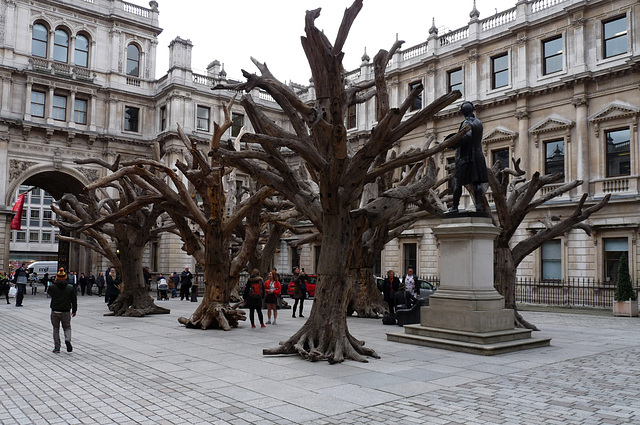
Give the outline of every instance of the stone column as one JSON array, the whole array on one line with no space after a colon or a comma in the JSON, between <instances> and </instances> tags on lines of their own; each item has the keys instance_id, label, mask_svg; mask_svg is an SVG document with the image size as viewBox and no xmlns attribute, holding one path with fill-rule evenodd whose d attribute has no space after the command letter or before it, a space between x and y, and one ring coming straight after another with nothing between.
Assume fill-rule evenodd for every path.
<instances>
[{"instance_id":1,"label":"stone column","mask_svg":"<svg viewBox=\"0 0 640 425\"><path fill-rule=\"evenodd\" d=\"M3 117L7 117L10 115L11 111L10 105L11 97L12 80L11 75L2 75L2 98L0 99L1 105L1 112L0 112ZM30 92L27 100L28 102L30 99Z\"/></svg>"},{"instance_id":2,"label":"stone column","mask_svg":"<svg viewBox=\"0 0 640 425\"><path fill-rule=\"evenodd\" d=\"M48 93L47 98L45 101L45 109L46 109L45 113L46 123L50 125L54 125L53 114L53 107L54 87L50 86L48 90Z\"/></svg>"},{"instance_id":3,"label":"stone column","mask_svg":"<svg viewBox=\"0 0 640 425\"><path fill-rule=\"evenodd\" d=\"M576 127L577 145L576 179L583 180L583 184L576 188L577 195L581 195L585 193L589 193L590 161L588 126L587 116L588 112L588 100L586 95L577 95L571 100L576 109Z\"/></svg>"},{"instance_id":4,"label":"stone column","mask_svg":"<svg viewBox=\"0 0 640 425\"><path fill-rule=\"evenodd\" d=\"M30 115L31 107L32 83L31 82L27 82L26 86L25 101L25 109L24 120L26 121L30 121L31 119L31 113Z\"/></svg>"},{"instance_id":5,"label":"stone column","mask_svg":"<svg viewBox=\"0 0 640 425\"><path fill-rule=\"evenodd\" d=\"M95 132L96 130L96 104L97 96L95 95L91 95L89 115L89 131L91 131Z\"/></svg>"},{"instance_id":6,"label":"stone column","mask_svg":"<svg viewBox=\"0 0 640 425\"><path fill-rule=\"evenodd\" d=\"M529 127L529 113L524 109L520 109L516 111L515 116L518 120L518 141L515 145L515 150L514 155L516 160L521 158L521 163L520 168L527 171L530 171L529 154L529 135L528 131Z\"/></svg>"},{"instance_id":7,"label":"stone column","mask_svg":"<svg viewBox=\"0 0 640 425\"><path fill-rule=\"evenodd\" d=\"M75 107L76 91L72 90L69 97L70 101L67 110L67 124L69 128L74 128L76 127L74 114L75 116Z\"/></svg>"}]
</instances>

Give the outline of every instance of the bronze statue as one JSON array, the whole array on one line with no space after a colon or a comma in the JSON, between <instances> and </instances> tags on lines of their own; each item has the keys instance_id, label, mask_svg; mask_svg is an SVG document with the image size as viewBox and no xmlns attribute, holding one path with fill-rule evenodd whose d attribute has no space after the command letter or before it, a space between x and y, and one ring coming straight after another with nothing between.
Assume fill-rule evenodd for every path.
<instances>
[{"instance_id":1,"label":"bronze statue","mask_svg":"<svg viewBox=\"0 0 640 425\"><path fill-rule=\"evenodd\" d=\"M460 108L460 113L465 116L465 120L461 123L460 128L467 123L471 126L471 130L465 134L456 146L455 163L455 179L453 195L453 206L446 213L457 213L460 199L462 192L462 187L469 184L473 185L473 194L477 211L482 211L482 199L483 193L482 184L488 182L488 176L486 164L481 145L483 129L482 122L472 113L476 110L472 102L464 101Z\"/></svg>"}]
</instances>

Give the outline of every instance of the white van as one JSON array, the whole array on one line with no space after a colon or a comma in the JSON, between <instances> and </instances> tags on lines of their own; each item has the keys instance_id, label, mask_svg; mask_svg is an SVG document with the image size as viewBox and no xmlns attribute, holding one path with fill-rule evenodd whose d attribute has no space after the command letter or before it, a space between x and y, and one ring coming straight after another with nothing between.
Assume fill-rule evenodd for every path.
<instances>
[{"instance_id":1,"label":"white van","mask_svg":"<svg viewBox=\"0 0 640 425\"><path fill-rule=\"evenodd\" d=\"M37 261L27 266L29 274L36 273L40 279L45 273L49 273L50 277L56 274L58 270L58 261Z\"/></svg>"}]
</instances>

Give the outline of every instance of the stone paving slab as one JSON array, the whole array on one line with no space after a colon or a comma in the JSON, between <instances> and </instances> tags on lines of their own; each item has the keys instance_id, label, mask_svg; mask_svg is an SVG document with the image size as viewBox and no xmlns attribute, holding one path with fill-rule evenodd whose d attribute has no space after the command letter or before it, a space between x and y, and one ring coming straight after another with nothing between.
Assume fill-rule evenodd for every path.
<instances>
[{"instance_id":1,"label":"stone paving slab","mask_svg":"<svg viewBox=\"0 0 640 425\"><path fill-rule=\"evenodd\" d=\"M280 311L278 325L252 330L247 323L229 332L185 329L176 318L190 315L198 304L174 299L160 303L171 308L171 314L136 318L104 317L106 306L100 297L79 297L79 315L72 320L74 352L53 354L48 302L44 295L26 296L23 309L0 303L0 319L4 330L0 345L0 424L7 424L358 424L362 423L497 424L640 424L640 319L558 312L523 312L525 318L541 327L540 336L553 338L550 347L488 357L388 342L385 335L392 327L382 325L380 320L349 318L350 331L382 356L367 363L347 362L337 365L306 362L295 356L264 357L261 349L273 347L296 331L304 319L291 319L290 310Z\"/></svg>"}]
</instances>

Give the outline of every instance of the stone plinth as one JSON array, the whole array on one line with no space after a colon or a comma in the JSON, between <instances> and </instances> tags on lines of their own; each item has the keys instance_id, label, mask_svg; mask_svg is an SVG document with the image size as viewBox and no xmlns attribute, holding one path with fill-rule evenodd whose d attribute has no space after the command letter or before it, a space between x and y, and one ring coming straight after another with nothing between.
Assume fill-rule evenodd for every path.
<instances>
[{"instance_id":1,"label":"stone plinth","mask_svg":"<svg viewBox=\"0 0 640 425\"><path fill-rule=\"evenodd\" d=\"M480 354L489 355L539 346L549 345L551 339L532 339L530 330L514 329L514 310L504 308L504 299L493 287L493 241L501 230L494 226L490 218L471 216L445 219L443 224L432 230L439 242L440 287L430 298L429 306L421 308L421 325L409 325L405 327L405 333L388 333L388 340Z\"/></svg>"}]
</instances>

